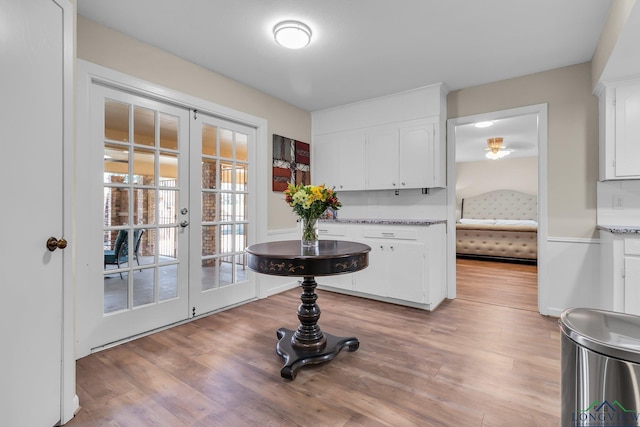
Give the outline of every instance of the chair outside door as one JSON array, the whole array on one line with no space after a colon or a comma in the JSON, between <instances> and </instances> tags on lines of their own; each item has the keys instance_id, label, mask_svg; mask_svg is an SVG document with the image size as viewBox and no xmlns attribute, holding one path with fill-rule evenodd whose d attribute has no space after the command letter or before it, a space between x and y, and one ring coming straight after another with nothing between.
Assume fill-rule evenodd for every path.
<instances>
[{"instance_id":1,"label":"chair outside door","mask_svg":"<svg viewBox=\"0 0 640 427\"><path fill-rule=\"evenodd\" d=\"M121 268L121 264L127 264L129 261L129 253L128 230L119 230L112 249L104 249L104 264L105 270L107 265L116 265L118 269ZM140 266L139 257L139 252L141 239L144 232L144 229L135 229L133 235L134 247L134 251L131 252L131 256ZM120 275L122 279L122 274L120 271Z\"/></svg>"}]
</instances>

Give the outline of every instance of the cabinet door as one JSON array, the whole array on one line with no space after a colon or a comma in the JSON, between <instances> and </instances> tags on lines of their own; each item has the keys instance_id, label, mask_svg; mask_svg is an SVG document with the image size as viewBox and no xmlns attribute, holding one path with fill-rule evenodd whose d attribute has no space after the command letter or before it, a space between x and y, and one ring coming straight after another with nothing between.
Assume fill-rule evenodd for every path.
<instances>
[{"instance_id":1,"label":"cabinet door","mask_svg":"<svg viewBox=\"0 0 640 427\"><path fill-rule=\"evenodd\" d=\"M371 250L369 254L369 264L367 268L353 274L354 282L353 289L359 292L382 297L386 296L387 288L388 265L384 248L384 243L379 241L373 241L369 239L363 239L362 242L370 246Z\"/></svg>"},{"instance_id":2,"label":"cabinet door","mask_svg":"<svg viewBox=\"0 0 640 427\"><path fill-rule=\"evenodd\" d=\"M368 244L372 249L369 255L369 268L354 274L354 290L373 295L392 298L419 303L425 303L424 250L424 244L416 242L409 243L396 240L371 240L365 239L364 243Z\"/></svg>"},{"instance_id":3,"label":"cabinet door","mask_svg":"<svg viewBox=\"0 0 640 427\"><path fill-rule=\"evenodd\" d=\"M398 129L381 129L379 130L372 130L368 133L367 138L366 153L367 189L373 190L388 189L395 189L400 188L399 181L399 133Z\"/></svg>"},{"instance_id":4,"label":"cabinet door","mask_svg":"<svg viewBox=\"0 0 640 427\"><path fill-rule=\"evenodd\" d=\"M616 87L615 118L615 170L616 177L640 177L640 141L640 85Z\"/></svg>"},{"instance_id":5,"label":"cabinet door","mask_svg":"<svg viewBox=\"0 0 640 427\"><path fill-rule=\"evenodd\" d=\"M624 296L624 312L629 314L640 315L640 257L625 257L625 263L624 272L625 270L624 285L625 289Z\"/></svg>"},{"instance_id":6,"label":"cabinet door","mask_svg":"<svg viewBox=\"0 0 640 427\"><path fill-rule=\"evenodd\" d=\"M334 224L323 222L319 222L318 227L318 235L321 240L350 240L346 232L346 226L341 224ZM317 281L321 286L324 285L339 289L352 290L353 274L341 274L339 275L325 276L316 278Z\"/></svg>"},{"instance_id":7,"label":"cabinet door","mask_svg":"<svg viewBox=\"0 0 640 427\"><path fill-rule=\"evenodd\" d=\"M386 296L398 299L419 303L423 303L427 302L425 296L425 284L424 267L425 259L424 255L425 251L424 244L416 242L408 243L396 241L392 241L384 245L385 256L388 267L388 272L386 280Z\"/></svg>"},{"instance_id":8,"label":"cabinet door","mask_svg":"<svg viewBox=\"0 0 640 427\"><path fill-rule=\"evenodd\" d=\"M362 133L336 134L334 142L337 146L337 150L334 154L332 161L337 163L339 179L339 183L336 187L336 191L357 190L365 190L365 154L366 136Z\"/></svg>"},{"instance_id":9,"label":"cabinet door","mask_svg":"<svg viewBox=\"0 0 640 427\"><path fill-rule=\"evenodd\" d=\"M325 184L328 188L338 187L339 183L339 175L338 162L336 161L338 146L338 142L334 140L328 135L314 136L313 145L313 169L312 167L313 183L317 185Z\"/></svg>"},{"instance_id":10,"label":"cabinet door","mask_svg":"<svg viewBox=\"0 0 640 427\"><path fill-rule=\"evenodd\" d=\"M399 162L400 188L426 188L435 186L436 167L435 163L434 148L434 137L435 127L433 123L429 123L401 129L400 133L399 154Z\"/></svg>"}]
</instances>

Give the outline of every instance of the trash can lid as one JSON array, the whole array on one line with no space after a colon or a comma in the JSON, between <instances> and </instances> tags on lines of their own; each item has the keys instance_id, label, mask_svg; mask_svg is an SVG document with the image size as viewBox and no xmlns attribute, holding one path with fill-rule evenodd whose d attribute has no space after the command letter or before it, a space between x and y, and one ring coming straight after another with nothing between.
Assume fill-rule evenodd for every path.
<instances>
[{"instance_id":1,"label":"trash can lid","mask_svg":"<svg viewBox=\"0 0 640 427\"><path fill-rule=\"evenodd\" d=\"M596 352L618 359L640 363L640 316L610 311L581 308L566 309L562 314L559 322L561 329L566 336L578 344Z\"/></svg>"}]
</instances>

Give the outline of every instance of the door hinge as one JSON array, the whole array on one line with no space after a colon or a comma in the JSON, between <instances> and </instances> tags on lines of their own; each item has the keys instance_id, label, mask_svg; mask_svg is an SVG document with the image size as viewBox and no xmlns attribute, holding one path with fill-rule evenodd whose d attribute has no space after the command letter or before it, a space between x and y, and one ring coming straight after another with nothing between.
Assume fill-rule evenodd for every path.
<instances>
[{"instance_id":1,"label":"door hinge","mask_svg":"<svg viewBox=\"0 0 640 427\"><path fill-rule=\"evenodd\" d=\"M192 311L192 317L195 317L196 315L196 308L197 307L193 306Z\"/></svg>"},{"instance_id":2,"label":"door hinge","mask_svg":"<svg viewBox=\"0 0 640 427\"><path fill-rule=\"evenodd\" d=\"M196 120L197 120L197 116L198 110L194 109L193 112L193 119Z\"/></svg>"}]
</instances>

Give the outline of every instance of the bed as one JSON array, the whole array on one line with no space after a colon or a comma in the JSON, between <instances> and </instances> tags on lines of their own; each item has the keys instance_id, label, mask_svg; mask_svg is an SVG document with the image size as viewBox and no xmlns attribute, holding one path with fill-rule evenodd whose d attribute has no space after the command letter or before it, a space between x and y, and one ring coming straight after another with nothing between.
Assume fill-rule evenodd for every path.
<instances>
[{"instance_id":1,"label":"bed","mask_svg":"<svg viewBox=\"0 0 640 427\"><path fill-rule=\"evenodd\" d=\"M462 202L460 218L456 224L456 252L458 257L491 259L506 261L515 261L533 263L537 263L537 197L532 195L513 190L497 190L470 197L464 198Z\"/></svg>"}]
</instances>

